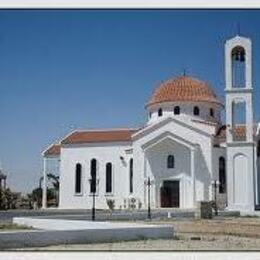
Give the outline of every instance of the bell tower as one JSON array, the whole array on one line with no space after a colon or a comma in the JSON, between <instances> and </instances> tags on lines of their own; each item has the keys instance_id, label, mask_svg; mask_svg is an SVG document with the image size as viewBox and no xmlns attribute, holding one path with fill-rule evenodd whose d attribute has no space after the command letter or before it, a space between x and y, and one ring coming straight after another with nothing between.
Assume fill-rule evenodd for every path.
<instances>
[{"instance_id":1,"label":"bell tower","mask_svg":"<svg viewBox=\"0 0 260 260\"><path fill-rule=\"evenodd\" d=\"M254 211L255 205L255 197L254 180L255 176L254 161L254 151L253 124L254 120L253 113L253 97L252 74L252 44L249 38L242 37L237 35L237 36L226 41L225 46L225 53L226 101L226 122L227 126L226 131L227 157L227 183L228 187L227 191L228 201L228 208L232 210L239 210L243 212L247 212Z\"/></svg>"}]
</instances>

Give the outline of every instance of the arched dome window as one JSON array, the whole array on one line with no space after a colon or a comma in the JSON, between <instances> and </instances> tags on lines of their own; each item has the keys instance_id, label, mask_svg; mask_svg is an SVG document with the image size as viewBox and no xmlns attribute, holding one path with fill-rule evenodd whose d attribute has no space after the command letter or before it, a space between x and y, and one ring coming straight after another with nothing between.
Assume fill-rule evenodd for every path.
<instances>
[{"instance_id":1,"label":"arched dome window","mask_svg":"<svg viewBox=\"0 0 260 260\"><path fill-rule=\"evenodd\" d=\"M175 106L174 109L174 113L175 115L179 115L180 113L180 107L179 106Z\"/></svg>"},{"instance_id":2,"label":"arched dome window","mask_svg":"<svg viewBox=\"0 0 260 260\"><path fill-rule=\"evenodd\" d=\"M197 116L201 113L200 112L199 107L195 106L193 110L193 114Z\"/></svg>"},{"instance_id":3,"label":"arched dome window","mask_svg":"<svg viewBox=\"0 0 260 260\"><path fill-rule=\"evenodd\" d=\"M214 117L214 109L212 108L210 108L210 116L213 117Z\"/></svg>"},{"instance_id":4,"label":"arched dome window","mask_svg":"<svg viewBox=\"0 0 260 260\"><path fill-rule=\"evenodd\" d=\"M168 169L173 168L174 168L175 164L174 156L172 155L168 155L167 160L167 167Z\"/></svg>"},{"instance_id":5,"label":"arched dome window","mask_svg":"<svg viewBox=\"0 0 260 260\"><path fill-rule=\"evenodd\" d=\"M162 108L159 108L158 111L158 115L160 118L163 114L163 112Z\"/></svg>"}]
</instances>

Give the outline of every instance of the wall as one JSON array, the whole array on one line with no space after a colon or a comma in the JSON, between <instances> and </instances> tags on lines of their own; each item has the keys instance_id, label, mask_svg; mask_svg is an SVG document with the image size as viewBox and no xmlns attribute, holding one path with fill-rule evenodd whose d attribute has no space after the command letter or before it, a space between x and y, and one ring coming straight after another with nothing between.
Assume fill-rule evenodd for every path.
<instances>
[{"instance_id":1,"label":"wall","mask_svg":"<svg viewBox=\"0 0 260 260\"><path fill-rule=\"evenodd\" d=\"M171 119L157 126L148 127L138 137L134 137L133 145L130 143L106 143L71 146L66 146L61 149L60 182L61 182L60 199L60 208L92 208L92 199L89 182L90 176L90 162L92 158L97 159L98 163L97 177L99 181L97 192L96 202L97 208L107 208L106 198L114 199L116 208L124 208L124 200L133 197L139 199L143 207L147 207L147 195L144 182L147 177L149 172L160 179L177 178L181 180L180 186L181 194L181 207L188 208L195 206L191 196L193 187L191 179L190 148L196 149L195 156L195 180L196 200L209 200L211 192L211 187L210 182L213 176L212 147L212 134L214 131L214 127L206 125L204 131L182 122L177 120ZM143 147L150 142L154 143L159 136L171 134L176 138L176 142L163 142L147 154L147 161ZM105 194L105 167L107 162L111 162L113 166L113 194ZM82 164L82 194L75 194L75 166L78 162ZM174 151L177 168L174 171L165 169L165 155L172 151ZM129 193L129 160L133 156L133 184L134 190L132 194ZM160 183L156 183L152 190L152 207L159 206L158 192ZM124 161L120 160L120 156L124 156ZM210 133L207 133L209 127L211 127ZM204 125L197 125L202 129ZM132 152L128 153L132 148Z\"/></svg>"},{"instance_id":2,"label":"wall","mask_svg":"<svg viewBox=\"0 0 260 260\"><path fill-rule=\"evenodd\" d=\"M155 182L153 186L152 199L152 206L160 207L160 188L162 185L164 180L180 180L180 207L191 207L191 193L192 189L191 185L190 162L190 150L186 147L175 142L169 138L169 139L164 140L150 149L146 152L147 160L147 176L152 176L152 179L155 179ZM169 154L174 155L175 161L175 167L171 169L167 169L167 158Z\"/></svg>"},{"instance_id":3,"label":"wall","mask_svg":"<svg viewBox=\"0 0 260 260\"><path fill-rule=\"evenodd\" d=\"M129 196L129 160L131 156L124 151L131 148L130 143L112 143L100 144L86 145L61 148L61 179L60 202L60 208L92 208L92 197L90 193L90 186L89 181L90 177L90 162L93 157L97 160L97 177L99 180L97 191L96 204L97 208L107 208L106 199L115 199L115 206L118 208L123 205L123 198ZM111 162L113 166L113 174L112 194L105 194L105 175L106 163ZM82 194L75 194L75 167L76 163L82 163ZM121 161L120 156L123 156L125 160Z\"/></svg>"},{"instance_id":4,"label":"wall","mask_svg":"<svg viewBox=\"0 0 260 260\"><path fill-rule=\"evenodd\" d=\"M199 147L196 152L195 164L196 186L195 188L198 193L197 200L203 200L209 197L210 190L210 186L209 182L212 178L212 138L211 134L208 134L199 130L199 129L174 119L169 118L162 122L157 124L156 126L152 125L150 126L141 133L135 137L133 144L133 150L135 161L134 166L134 170L136 178L140 179L144 179L148 176L145 176L146 170L148 166L145 160L145 156L143 148L147 143L152 142L157 138L164 135L168 133L174 135L178 139L180 144L183 140L191 145L195 145ZM143 185L138 185L138 189L134 195L141 198L145 201L146 194ZM191 206L187 201L186 208ZM189 193L189 190L184 191ZM190 171L186 171L187 173Z\"/></svg>"},{"instance_id":5,"label":"wall","mask_svg":"<svg viewBox=\"0 0 260 260\"><path fill-rule=\"evenodd\" d=\"M229 146L227 150L227 171L228 193L228 208L232 210L239 210L243 212L252 212L254 209L255 198L254 193L254 168L253 170L254 162L253 160L254 156L254 150L253 145L240 143L241 144L234 144L233 146Z\"/></svg>"}]
</instances>

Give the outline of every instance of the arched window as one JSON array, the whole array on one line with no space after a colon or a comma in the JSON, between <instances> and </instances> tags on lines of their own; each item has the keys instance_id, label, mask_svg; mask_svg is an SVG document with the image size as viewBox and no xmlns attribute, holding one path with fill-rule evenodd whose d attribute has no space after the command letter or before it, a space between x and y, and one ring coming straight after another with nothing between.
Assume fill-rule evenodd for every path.
<instances>
[{"instance_id":1,"label":"arched window","mask_svg":"<svg viewBox=\"0 0 260 260\"><path fill-rule=\"evenodd\" d=\"M239 46L234 47L231 54L232 58L232 87L235 88L245 88L245 64L246 56L244 47Z\"/></svg>"},{"instance_id":2,"label":"arched window","mask_svg":"<svg viewBox=\"0 0 260 260\"><path fill-rule=\"evenodd\" d=\"M112 191L112 165L111 163L107 163L106 166L106 193L111 193Z\"/></svg>"},{"instance_id":3,"label":"arched window","mask_svg":"<svg viewBox=\"0 0 260 260\"><path fill-rule=\"evenodd\" d=\"M226 193L226 166L225 159L224 157L220 157L219 160L219 183L220 181L219 189L219 193Z\"/></svg>"},{"instance_id":4,"label":"arched window","mask_svg":"<svg viewBox=\"0 0 260 260\"><path fill-rule=\"evenodd\" d=\"M133 159L131 158L129 162L129 189L130 193L133 193Z\"/></svg>"},{"instance_id":5,"label":"arched window","mask_svg":"<svg viewBox=\"0 0 260 260\"><path fill-rule=\"evenodd\" d=\"M212 108L210 108L210 116L213 117L214 117L214 109Z\"/></svg>"},{"instance_id":6,"label":"arched window","mask_svg":"<svg viewBox=\"0 0 260 260\"><path fill-rule=\"evenodd\" d=\"M167 158L167 168L174 168L175 160L174 161L174 156L173 155L169 155Z\"/></svg>"},{"instance_id":7,"label":"arched window","mask_svg":"<svg viewBox=\"0 0 260 260\"><path fill-rule=\"evenodd\" d=\"M81 164L77 163L76 165L75 174L75 193L81 193L82 189L82 179L81 181L82 175L82 168Z\"/></svg>"},{"instance_id":8,"label":"arched window","mask_svg":"<svg viewBox=\"0 0 260 260\"><path fill-rule=\"evenodd\" d=\"M90 191L91 193L95 193L96 191L96 183L97 167L97 161L96 159L92 159L91 162L91 176Z\"/></svg>"},{"instance_id":9,"label":"arched window","mask_svg":"<svg viewBox=\"0 0 260 260\"><path fill-rule=\"evenodd\" d=\"M196 105L193 110L193 114L197 116L200 114L200 111L198 107Z\"/></svg>"},{"instance_id":10,"label":"arched window","mask_svg":"<svg viewBox=\"0 0 260 260\"><path fill-rule=\"evenodd\" d=\"M174 109L174 113L175 115L179 115L180 113L180 107L179 106L175 106Z\"/></svg>"},{"instance_id":11,"label":"arched window","mask_svg":"<svg viewBox=\"0 0 260 260\"><path fill-rule=\"evenodd\" d=\"M158 111L158 115L160 118L163 114L163 112L162 108L159 108Z\"/></svg>"}]
</instances>

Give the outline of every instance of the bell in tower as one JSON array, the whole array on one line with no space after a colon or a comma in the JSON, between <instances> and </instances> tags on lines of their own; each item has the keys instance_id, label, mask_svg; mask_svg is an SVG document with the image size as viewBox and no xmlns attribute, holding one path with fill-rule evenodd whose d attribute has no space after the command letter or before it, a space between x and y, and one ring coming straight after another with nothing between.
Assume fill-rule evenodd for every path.
<instances>
[{"instance_id":1,"label":"bell in tower","mask_svg":"<svg viewBox=\"0 0 260 260\"><path fill-rule=\"evenodd\" d=\"M232 51L232 60L234 61L245 62L245 50L241 47L240 46L235 48Z\"/></svg>"},{"instance_id":2,"label":"bell in tower","mask_svg":"<svg viewBox=\"0 0 260 260\"><path fill-rule=\"evenodd\" d=\"M231 58L232 66L232 84L234 88L244 88L245 86L245 50L244 48L240 46L236 46L236 47L232 49L231 55L232 59Z\"/></svg>"}]
</instances>

